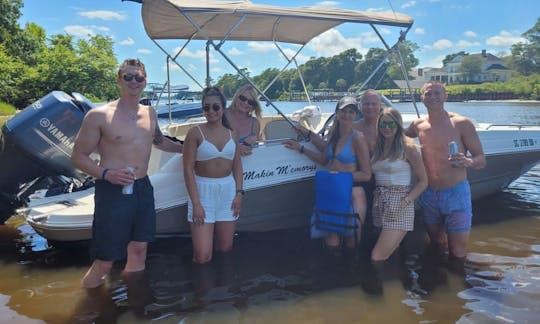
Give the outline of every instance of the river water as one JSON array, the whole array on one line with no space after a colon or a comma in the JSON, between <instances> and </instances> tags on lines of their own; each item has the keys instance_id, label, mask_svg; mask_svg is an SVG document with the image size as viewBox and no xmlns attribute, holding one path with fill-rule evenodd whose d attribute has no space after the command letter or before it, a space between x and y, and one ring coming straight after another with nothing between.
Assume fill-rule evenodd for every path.
<instances>
[{"instance_id":1,"label":"river water","mask_svg":"<svg viewBox=\"0 0 540 324\"><path fill-rule=\"evenodd\" d=\"M442 262L425 250L427 239L420 223L413 234L407 236L399 251L377 275L363 263L358 267L352 267L341 258L324 254L318 242L309 240L305 229L237 235L233 254L217 257L208 267L191 266L191 246L188 238L161 239L150 245L146 274L125 278L121 276L122 264L115 265L105 288L90 290L80 289L79 282L90 263L85 245L52 248L18 216L12 217L6 225L0 226L0 323L305 323L538 323L540 309L540 163L501 193L473 202L474 216L466 264L456 267ZM462 113L482 122L506 123L517 122L540 125L540 104L483 103L448 103L447 109ZM367 293L362 283L374 282L379 277L382 281L384 293L376 296ZM321 103L324 111L331 111L333 104ZM409 104L397 104L404 110L414 111Z\"/></svg>"}]
</instances>

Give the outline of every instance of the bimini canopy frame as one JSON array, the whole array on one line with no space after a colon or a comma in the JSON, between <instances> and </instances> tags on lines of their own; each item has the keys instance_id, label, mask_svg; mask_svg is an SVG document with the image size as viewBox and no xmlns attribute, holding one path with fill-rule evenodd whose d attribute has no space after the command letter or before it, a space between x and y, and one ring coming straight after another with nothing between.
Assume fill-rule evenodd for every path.
<instances>
[{"instance_id":1,"label":"bimini canopy frame","mask_svg":"<svg viewBox=\"0 0 540 324\"><path fill-rule=\"evenodd\" d=\"M187 44L193 40L207 40L207 74L206 85L210 83L209 66L209 47L221 54L226 61L255 88L258 92L279 114L288 119L272 102L264 93L278 77L276 77L262 92L220 48L227 40L238 41L272 41L287 61L280 74L293 62L297 67L296 57L309 41L320 34L344 23L357 23L370 25L388 49L386 42L376 28L377 25L399 27L403 28L398 43L403 40L414 21L410 16L392 12L367 12L324 7L312 7L294 8L255 4L249 1L159 0L131 0L137 2L142 2L142 17L146 33L167 56L167 61L172 60L193 80L200 85L195 78L188 73L176 60ZM166 39L182 39L187 41L176 54L170 54L157 41ZM288 57L279 46L278 42L302 45L292 57ZM397 44L391 47L397 48Z\"/></svg>"}]
</instances>

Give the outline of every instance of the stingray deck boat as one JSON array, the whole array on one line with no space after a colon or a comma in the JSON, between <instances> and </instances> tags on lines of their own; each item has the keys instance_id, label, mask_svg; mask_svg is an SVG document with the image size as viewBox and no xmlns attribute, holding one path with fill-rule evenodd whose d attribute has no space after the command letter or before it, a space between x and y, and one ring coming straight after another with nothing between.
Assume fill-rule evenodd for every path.
<instances>
[{"instance_id":1,"label":"stingray deck boat","mask_svg":"<svg viewBox=\"0 0 540 324\"><path fill-rule=\"evenodd\" d=\"M272 41L286 60L284 69L292 63L297 66L295 58L309 41L321 34L341 24L370 25L390 51L396 51L414 22L410 16L397 13L365 12L318 7L300 8L279 7L254 4L248 1L145 0L140 2L144 26L148 35L171 61L177 64L178 53L168 53L158 41L176 39L187 43L199 41L207 51L213 50L219 54L251 84L256 86L227 55L223 49L224 43L238 41ZM331 116L322 114L312 105L296 116L284 115L265 94L277 77L263 90L256 88L261 98L276 110L276 116L265 116L262 122L264 139L253 148L253 154L242 158L245 195L242 212L237 225L238 231L262 231L307 226L314 202L314 174L321 166L282 145L283 139L292 138L302 141L291 128L293 117L315 131L324 133L331 121ZM474 199L494 193L504 188L540 161L540 127L519 125L490 125L478 124L478 130L487 158L487 168L480 170L469 170L469 176ZM30 200L25 209L27 222L40 234L51 241L71 241L86 240L91 237L94 188L90 185L78 187L70 192ZM84 116L84 109L77 108L76 101L67 98L65 94L56 94L39 100L27 109L36 114L32 119L25 120L25 138L44 142L39 158L28 158L40 167L49 162L54 166L65 165L45 175L76 176L85 183L81 174L68 163L74 137L81 118L73 118L68 131L62 130L61 122L67 122L62 114L52 121L46 114L46 106L62 104L68 112L75 112L78 117ZM190 233L186 219L188 194L184 185L181 154L171 154L153 150L151 157L150 178L155 190L155 199L157 214L157 236L163 236ZM23 125L19 115L4 125L3 135L27 155L32 151L16 140L17 126ZM201 121L194 120L185 123L165 125L164 129L172 136L182 138L188 128ZM398 28L399 36L394 46L389 47L379 31L379 27ZM298 52L288 57L279 45L284 44L297 44ZM404 115L404 119L410 122L417 115ZM308 148L312 143L303 143Z\"/></svg>"}]
</instances>

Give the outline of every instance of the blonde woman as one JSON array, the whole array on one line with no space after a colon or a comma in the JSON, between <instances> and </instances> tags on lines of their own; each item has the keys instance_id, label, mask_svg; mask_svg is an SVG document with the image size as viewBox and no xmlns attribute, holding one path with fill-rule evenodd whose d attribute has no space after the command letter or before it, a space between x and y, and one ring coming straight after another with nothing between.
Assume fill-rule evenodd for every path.
<instances>
[{"instance_id":1,"label":"blonde woman","mask_svg":"<svg viewBox=\"0 0 540 324\"><path fill-rule=\"evenodd\" d=\"M371 161L372 170L375 176L376 186L374 193L373 210L373 218L374 226L381 229L379 237L371 254L372 262L384 261L389 258L399 245L408 231L413 231L415 213L414 206L414 201L424 190L427 186L427 176L419 149L412 139L404 135L403 123L401 115L395 108L385 108L378 119L377 128L377 138Z\"/></svg>"},{"instance_id":2,"label":"blonde woman","mask_svg":"<svg viewBox=\"0 0 540 324\"><path fill-rule=\"evenodd\" d=\"M251 146L261 139L261 127L259 119L261 118L262 110L259 102L257 98L257 93L253 87L249 84L239 88L233 97L230 107L225 111L225 115L229 122L231 127L238 135L238 144L244 144L239 146L241 156L243 156L251 154Z\"/></svg>"}]
</instances>

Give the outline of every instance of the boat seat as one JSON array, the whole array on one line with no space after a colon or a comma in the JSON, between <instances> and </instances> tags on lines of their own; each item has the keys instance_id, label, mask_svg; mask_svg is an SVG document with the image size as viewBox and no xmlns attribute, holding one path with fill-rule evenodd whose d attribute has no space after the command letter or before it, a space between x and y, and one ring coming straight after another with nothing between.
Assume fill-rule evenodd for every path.
<instances>
[{"instance_id":1,"label":"boat seat","mask_svg":"<svg viewBox=\"0 0 540 324\"><path fill-rule=\"evenodd\" d=\"M298 135L289 122L283 119L275 120L267 122L263 132L266 140L287 139L297 139Z\"/></svg>"},{"instance_id":2,"label":"boat seat","mask_svg":"<svg viewBox=\"0 0 540 324\"><path fill-rule=\"evenodd\" d=\"M352 190L353 180L351 172L332 172L325 170L318 170L315 175L315 193L316 201L311 222L312 226L312 237L322 237L321 232L335 232L344 235L354 235L356 238L356 230L358 227L359 214L355 213L352 207Z\"/></svg>"}]
</instances>

